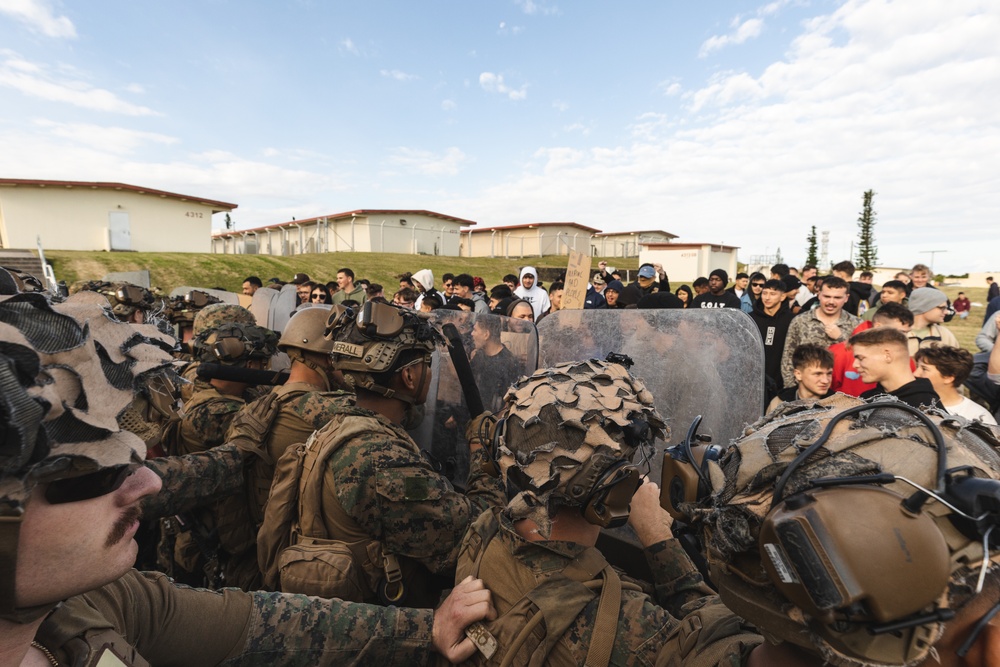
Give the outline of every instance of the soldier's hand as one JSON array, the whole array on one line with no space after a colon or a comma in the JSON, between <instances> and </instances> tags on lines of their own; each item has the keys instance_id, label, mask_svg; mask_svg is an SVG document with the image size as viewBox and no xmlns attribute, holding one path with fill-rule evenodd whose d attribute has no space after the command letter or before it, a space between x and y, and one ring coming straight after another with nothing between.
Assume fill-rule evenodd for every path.
<instances>
[{"instance_id":1,"label":"soldier's hand","mask_svg":"<svg viewBox=\"0 0 1000 667\"><path fill-rule=\"evenodd\" d=\"M469 576L456 586L434 613L432 636L434 648L451 662L456 663L466 660L473 655L476 649L471 639L466 637L465 629L474 622L486 619L491 620L496 618L496 611L492 604L490 591L486 589L482 581Z\"/></svg>"},{"instance_id":2,"label":"soldier's hand","mask_svg":"<svg viewBox=\"0 0 1000 667\"><path fill-rule=\"evenodd\" d=\"M482 444L480 434L482 430L483 422L493 415L490 411L486 411L474 417L469 423L465 431L465 438L469 445L470 451L475 451L481 448Z\"/></svg>"},{"instance_id":3,"label":"soldier's hand","mask_svg":"<svg viewBox=\"0 0 1000 667\"><path fill-rule=\"evenodd\" d=\"M673 520L670 514L660 506L660 489L657 484L644 478L643 482L632 497L629 519L629 523L635 531L642 545L647 547L673 537L671 527Z\"/></svg>"}]
</instances>

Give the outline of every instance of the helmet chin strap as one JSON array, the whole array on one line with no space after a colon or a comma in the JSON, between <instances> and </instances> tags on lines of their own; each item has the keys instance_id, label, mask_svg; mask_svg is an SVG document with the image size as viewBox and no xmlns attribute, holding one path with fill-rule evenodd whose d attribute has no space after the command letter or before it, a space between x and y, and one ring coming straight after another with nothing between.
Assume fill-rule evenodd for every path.
<instances>
[{"instance_id":1,"label":"helmet chin strap","mask_svg":"<svg viewBox=\"0 0 1000 667\"><path fill-rule=\"evenodd\" d=\"M0 579L0 619L19 624L31 623L47 615L59 603L51 603L31 607L17 608L15 599L16 585L17 553L20 527L23 520L24 507L19 503L7 509L0 508L0 572L4 575Z\"/></svg>"}]
</instances>

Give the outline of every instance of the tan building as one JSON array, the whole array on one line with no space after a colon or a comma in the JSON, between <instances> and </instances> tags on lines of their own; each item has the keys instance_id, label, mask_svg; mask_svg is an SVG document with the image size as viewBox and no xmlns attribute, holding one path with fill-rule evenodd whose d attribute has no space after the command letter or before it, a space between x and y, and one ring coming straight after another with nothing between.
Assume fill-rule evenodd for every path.
<instances>
[{"instance_id":1,"label":"tan building","mask_svg":"<svg viewBox=\"0 0 1000 667\"><path fill-rule=\"evenodd\" d=\"M639 259L641 263L662 264L672 283L689 283L700 277L707 277L712 270L720 268L726 270L732 280L737 272L737 253L738 247L714 244L684 243L643 243L640 252Z\"/></svg>"},{"instance_id":2,"label":"tan building","mask_svg":"<svg viewBox=\"0 0 1000 667\"><path fill-rule=\"evenodd\" d=\"M541 222L527 224L466 230L462 237L462 256L471 257L521 257L551 255L567 255L571 250L589 255L591 251L591 237L600 230L569 222Z\"/></svg>"},{"instance_id":3,"label":"tan building","mask_svg":"<svg viewBox=\"0 0 1000 667\"><path fill-rule=\"evenodd\" d=\"M477 224L472 221L424 210L358 210L301 220L295 220L252 229L214 232L211 242L211 252L219 254L261 254L283 256L311 253L336 252L374 252L455 256L459 256L461 228Z\"/></svg>"},{"instance_id":4,"label":"tan building","mask_svg":"<svg viewBox=\"0 0 1000 667\"><path fill-rule=\"evenodd\" d=\"M667 243L679 237L671 233L660 230L646 230L644 231L618 232L605 232L595 234L591 240L591 255L598 257L639 257L641 245L645 243Z\"/></svg>"},{"instance_id":5,"label":"tan building","mask_svg":"<svg viewBox=\"0 0 1000 667\"><path fill-rule=\"evenodd\" d=\"M114 250L152 252L208 252L210 248L212 214L233 211L238 205L121 183L9 179L0 179L0 248L34 248L39 237L43 248L58 250Z\"/></svg>"}]
</instances>

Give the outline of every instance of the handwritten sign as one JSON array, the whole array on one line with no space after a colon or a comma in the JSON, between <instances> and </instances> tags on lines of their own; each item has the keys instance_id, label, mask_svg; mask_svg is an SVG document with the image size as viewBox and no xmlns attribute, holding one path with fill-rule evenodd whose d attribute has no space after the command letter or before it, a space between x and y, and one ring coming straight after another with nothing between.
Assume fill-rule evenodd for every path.
<instances>
[{"instance_id":1,"label":"handwritten sign","mask_svg":"<svg viewBox=\"0 0 1000 667\"><path fill-rule=\"evenodd\" d=\"M566 274L565 287L562 302L562 309L583 309L590 277L591 263L591 257L582 253L570 251Z\"/></svg>"}]
</instances>

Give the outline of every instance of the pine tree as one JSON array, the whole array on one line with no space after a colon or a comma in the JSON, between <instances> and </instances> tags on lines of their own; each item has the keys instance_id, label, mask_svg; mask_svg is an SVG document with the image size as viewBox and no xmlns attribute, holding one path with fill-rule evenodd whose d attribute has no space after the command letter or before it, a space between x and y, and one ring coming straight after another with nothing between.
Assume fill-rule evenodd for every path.
<instances>
[{"instance_id":1,"label":"pine tree","mask_svg":"<svg viewBox=\"0 0 1000 667\"><path fill-rule=\"evenodd\" d=\"M228 230L233 230L235 227L235 222L231 218L229 213L226 213L225 218L225 228Z\"/></svg>"},{"instance_id":2,"label":"pine tree","mask_svg":"<svg viewBox=\"0 0 1000 667\"><path fill-rule=\"evenodd\" d=\"M856 268L863 271L870 271L874 269L878 261L877 250L874 237L874 229L876 222L876 213L872 205L873 198L876 193L871 189L863 193L863 209L858 219L859 230L857 247Z\"/></svg>"},{"instance_id":3,"label":"pine tree","mask_svg":"<svg viewBox=\"0 0 1000 667\"><path fill-rule=\"evenodd\" d=\"M785 262L781 254L781 251L779 246L776 250L775 261L776 264L780 264Z\"/></svg>"},{"instance_id":4,"label":"pine tree","mask_svg":"<svg viewBox=\"0 0 1000 667\"><path fill-rule=\"evenodd\" d=\"M807 238L807 249L805 266L818 266L818 247L816 227L814 224Z\"/></svg>"}]
</instances>

